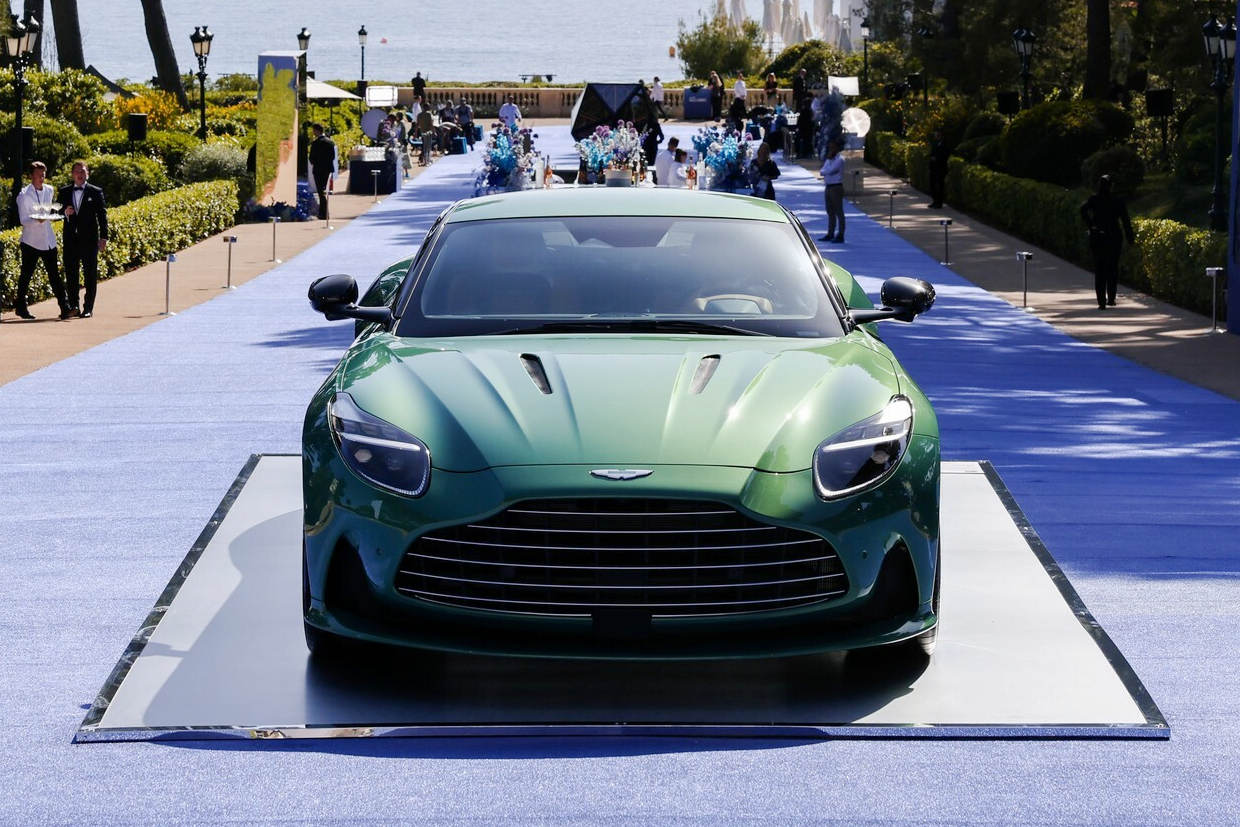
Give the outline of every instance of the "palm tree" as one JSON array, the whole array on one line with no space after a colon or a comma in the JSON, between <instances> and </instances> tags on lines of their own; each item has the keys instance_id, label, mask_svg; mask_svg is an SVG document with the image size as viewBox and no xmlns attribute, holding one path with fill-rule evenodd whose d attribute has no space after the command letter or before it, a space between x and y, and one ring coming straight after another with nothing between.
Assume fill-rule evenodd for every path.
<instances>
[{"instance_id":1,"label":"palm tree","mask_svg":"<svg viewBox=\"0 0 1240 827\"><path fill-rule=\"evenodd\" d=\"M1083 97L1095 99L1105 99L1109 93L1111 46L1110 11L1108 0L1087 0L1087 20L1086 24L1087 46Z\"/></svg>"},{"instance_id":2,"label":"palm tree","mask_svg":"<svg viewBox=\"0 0 1240 827\"><path fill-rule=\"evenodd\" d=\"M162 5L162 0L141 0L148 40L155 63L160 87L175 95L183 110L189 111L189 102L183 86L179 69L169 33L165 14Z\"/></svg>"},{"instance_id":3,"label":"palm tree","mask_svg":"<svg viewBox=\"0 0 1240 827\"><path fill-rule=\"evenodd\" d=\"M60 69L85 69L83 46L79 20L77 0L50 0L53 18Z\"/></svg>"}]
</instances>

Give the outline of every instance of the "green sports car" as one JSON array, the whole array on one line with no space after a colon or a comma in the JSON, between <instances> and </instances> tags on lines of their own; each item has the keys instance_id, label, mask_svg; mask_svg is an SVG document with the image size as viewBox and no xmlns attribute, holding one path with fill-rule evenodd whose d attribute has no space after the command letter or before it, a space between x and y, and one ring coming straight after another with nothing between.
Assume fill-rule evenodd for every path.
<instances>
[{"instance_id":1,"label":"green sports car","mask_svg":"<svg viewBox=\"0 0 1240 827\"><path fill-rule=\"evenodd\" d=\"M329 319L355 319L356 339L309 404L303 431L304 540L303 607L307 645L319 657L364 641L433 650L522 656L615 659L686 659L783 656L888 644L930 653L938 623L940 450L936 418L929 402L872 329L883 318L910 321L933 304L934 288L920 279L890 278L875 309L849 274L821 258L798 219L771 200L673 189L568 188L485 197L456 203L437 219L416 254L384 271L362 297L351 276L326 276L310 286L310 301Z\"/></svg>"}]
</instances>

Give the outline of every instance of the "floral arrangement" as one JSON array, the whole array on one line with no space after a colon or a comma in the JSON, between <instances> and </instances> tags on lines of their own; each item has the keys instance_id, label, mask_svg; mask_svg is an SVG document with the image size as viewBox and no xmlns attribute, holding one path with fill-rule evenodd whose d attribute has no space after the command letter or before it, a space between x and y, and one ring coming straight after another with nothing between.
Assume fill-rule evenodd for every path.
<instances>
[{"instance_id":1,"label":"floral arrangement","mask_svg":"<svg viewBox=\"0 0 1240 827\"><path fill-rule=\"evenodd\" d=\"M702 159L709 176L709 188L715 190L750 190L746 169L752 155L750 137L735 129L716 126L702 128L692 139L694 147Z\"/></svg>"},{"instance_id":2,"label":"floral arrangement","mask_svg":"<svg viewBox=\"0 0 1240 827\"><path fill-rule=\"evenodd\" d=\"M243 220L247 222L268 222L273 217L278 217L282 223L306 221L310 219L311 213L303 203L294 206L282 201L278 201L269 205L262 205L252 198L242 207Z\"/></svg>"},{"instance_id":3,"label":"floral arrangement","mask_svg":"<svg viewBox=\"0 0 1240 827\"><path fill-rule=\"evenodd\" d=\"M533 150L533 139L537 136L529 129L513 130L502 124L497 126L488 138L482 156L483 165L475 180L475 196L496 192L526 189L533 185L533 173L538 153Z\"/></svg>"},{"instance_id":4,"label":"floral arrangement","mask_svg":"<svg viewBox=\"0 0 1240 827\"><path fill-rule=\"evenodd\" d=\"M598 178L600 173L610 167L625 167L643 158L642 141L646 133L638 131L632 122L620 121L614 129L603 125L596 128L594 132L575 144L587 173Z\"/></svg>"}]
</instances>

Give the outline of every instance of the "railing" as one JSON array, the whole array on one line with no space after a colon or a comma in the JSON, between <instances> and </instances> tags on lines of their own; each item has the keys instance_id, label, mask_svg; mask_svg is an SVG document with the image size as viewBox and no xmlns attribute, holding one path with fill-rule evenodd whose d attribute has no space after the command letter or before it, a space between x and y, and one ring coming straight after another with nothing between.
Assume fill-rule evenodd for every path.
<instances>
[{"instance_id":1,"label":"railing","mask_svg":"<svg viewBox=\"0 0 1240 827\"><path fill-rule=\"evenodd\" d=\"M495 117L504 101L511 96L524 117L555 118L568 118L583 88L523 87L427 87L426 99L435 108L450 100L457 104L465 96L474 110L475 118L482 120ZM683 89L666 89L664 99L664 109L670 117L683 117ZM398 106L409 107L413 100L412 87L400 87L398 91ZM763 89L749 90L748 102L751 106L768 102ZM775 100L791 107L792 89L779 89ZM732 100L732 91L725 90L723 109L725 113Z\"/></svg>"}]
</instances>

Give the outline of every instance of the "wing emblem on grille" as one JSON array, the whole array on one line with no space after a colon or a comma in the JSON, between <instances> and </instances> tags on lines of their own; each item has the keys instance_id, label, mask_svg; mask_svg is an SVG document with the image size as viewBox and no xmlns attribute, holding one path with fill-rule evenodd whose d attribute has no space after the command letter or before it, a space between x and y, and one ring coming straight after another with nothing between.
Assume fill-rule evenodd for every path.
<instances>
[{"instance_id":1,"label":"wing emblem on grille","mask_svg":"<svg viewBox=\"0 0 1240 827\"><path fill-rule=\"evenodd\" d=\"M626 481L649 476L654 472L652 470L642 469L596 469L590 471L590 475L597 478L618 481Z\"/></svg>"}]
</instances>

